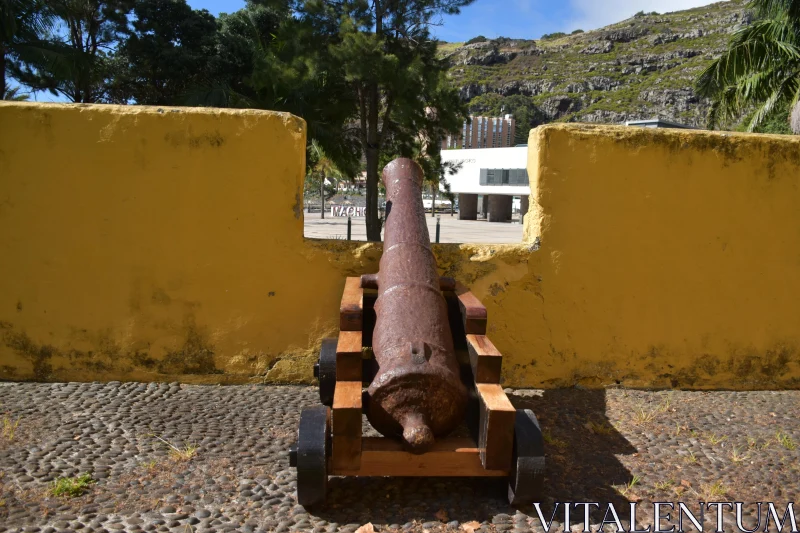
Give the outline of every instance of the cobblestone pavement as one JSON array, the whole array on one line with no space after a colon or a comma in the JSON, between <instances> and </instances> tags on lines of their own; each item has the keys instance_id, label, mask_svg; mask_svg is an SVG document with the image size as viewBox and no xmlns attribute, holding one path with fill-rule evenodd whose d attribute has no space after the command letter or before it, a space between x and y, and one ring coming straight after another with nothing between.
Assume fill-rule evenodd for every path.
<instances>
[{"instance_id":1,"label":"cobblestone pavement","mask_svg":"<svg viewBox=\"0 0 800 533\"><path fill-rule=\"evenodd\" d=\"M474 521L482 524L478 531L541 531L533 507L511 508L504 499L502 482L479 479L443 479L333 478L329 484L329 503L324 509L305 510L294 501L295 475L288 465L287 450L294 440L300 408L316 403L316 390L310 387L240 386L223 387L170 384L34 384L0 383L0 411L5 429L0 441L0 531L352 531L370 521L376 530L455 531ZM679 501L696 506L698 501L746 501L744 526L755 526L756 507L748 503L772 501L785 507L800 493L800 392L648 392L624 390L591 391L571 389L550 391L518 391L510 397L517 406L535 410L545 430L548 458L547 487L542 506L548 519L555 502L611 502L619 510L628 510L628 502ZM88 472L96 481L83 496L69 498L48 495L54 478L76 476ZM166 443L185 451L197 446L195 456L187 460L175 456ZM560 509L555 517L559 527L564 515ZM639 519L647 524L653 510ZM18 420L12 439L8 432ZM629 515L620 512L624 526ZM602 513L591 518L599 524ZM706 523L716 519L709 512Z\"/></svg>"}]
</instances>

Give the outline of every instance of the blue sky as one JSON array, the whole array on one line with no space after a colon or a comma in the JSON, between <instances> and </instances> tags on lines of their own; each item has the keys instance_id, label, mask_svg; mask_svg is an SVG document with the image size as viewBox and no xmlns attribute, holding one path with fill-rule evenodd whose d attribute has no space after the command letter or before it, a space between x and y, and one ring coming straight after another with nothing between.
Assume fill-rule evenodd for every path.
<instances>
[{"instance_id":1,"label":"blue sky","mask_svg":"<svg viewBox=\"0 0 800 533\"><path fill-rule=\"evenodd\" d=\"M461 42L481 34L490 38L501 36L519 38L539 38L542 34L561 31L568 32L578 29L590 30L625 19L640 11L665 13L713 3L708 0L476 0L473 4L463 9L461 15L445 18L442 25L433 30L440 39L451 42ZM244 0L188 0L189 4L196 9L206 9L215 14L235 11L244 5Z\"/></svg>"}]
</instances>

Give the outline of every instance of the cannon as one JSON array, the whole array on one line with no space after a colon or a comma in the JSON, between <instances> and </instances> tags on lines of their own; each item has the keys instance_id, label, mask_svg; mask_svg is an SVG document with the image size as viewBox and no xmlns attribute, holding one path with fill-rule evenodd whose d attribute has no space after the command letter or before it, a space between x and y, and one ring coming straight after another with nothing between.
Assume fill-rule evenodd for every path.
<instances>
[{"instance_id":1,"label":"cannon","mask_svg":"<svg viewBox=\"0 0 800 533\"><path fill-rule=\"evenodd\" d=\"M374 307L376 318L373 336L373 349L378 370L369 387L368 419L374 428L386 436L401 435L407 447L414 453L420 453L430 448L435 438L446 435L462 422L467 400L467 390L461 381L447 314L447 305L441 290L435 259L430 244L421 192L423 176L419 166L409 159L397 159L386 167L383 174L388 212L385 225L384 249L380 262L377 284L378 296Z\"/></svg>"},{"instance_id":2,"label":"cannon","mask_svg":"<svg viewBox=\"0 0 800 533\"><path fill-rule=\"evenodd\" d=\"M346 279L340 310L340 332L338 338L324 339L314 373L319 382L320 405L301 411L297 442L290 452L290 463L297 469L297 499L304 507L325 503L328 476L363 476L490 477L507 479L509 501L513 504L526 504L537 498L542 486L545 460L542 431L532 410L515 410L500 385L502 355L486 336L487 310L469 290L454 279L439 276L425 220L421 193L422 169L410 159L396 159L383 172L387 203L383 252L378 273ZM362 414L366 414L369 424L385 437L363 437Z\"/></svg>"}]
</instances>

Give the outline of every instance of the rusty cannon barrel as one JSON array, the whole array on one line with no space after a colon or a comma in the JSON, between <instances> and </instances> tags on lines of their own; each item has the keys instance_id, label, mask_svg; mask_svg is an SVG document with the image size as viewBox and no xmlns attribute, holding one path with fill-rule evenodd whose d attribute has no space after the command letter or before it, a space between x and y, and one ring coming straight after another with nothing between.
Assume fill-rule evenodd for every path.
<instances>
[{"instance_id":1,"label":"rusty cannon barrel","mask_svg":"<svg viewBox=\"0 0 800 533\"><path fill-rule=\"evenodd\" d=\"M422 453L439 437L448 434L462 421L467 400L467 391L461 380L448 319L446 302L440 288L440 280L431 248L421 193L423 175L420 166L409 159L397 159L387 165L383 172L387 203L383 253L378 276L378 297L375 304L376 320L373 336L373 349L379 368L369 388L368 420L383 435L401 437L413 453Z\"/></svg>"}]
</instances>

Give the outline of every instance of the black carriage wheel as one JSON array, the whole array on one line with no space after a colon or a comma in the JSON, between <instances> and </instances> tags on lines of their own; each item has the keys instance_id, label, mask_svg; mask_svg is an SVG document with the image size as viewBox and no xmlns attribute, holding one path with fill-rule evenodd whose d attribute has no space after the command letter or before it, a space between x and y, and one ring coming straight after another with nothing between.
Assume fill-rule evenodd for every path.
<instances>
[{"instance_id":1,"label":"black carriage wheel","mask_svg":"<svg viewBox=\"0 0 800 533\"><path fill-rule=\"evenodd\" d=\"M319 359L317 375L319 382L319 390L320 402L324 405L331 407L333 403L336 381L336 353L338 341L336 338L325 338L322 342Z\"/></svg>"},{"instance_id":2,"label":"black carriage wheel","mask_svg":"<svg viewBox=\"0 0 800 533\"><path fill-rule=\"evenodd\" d=\"M518 505L529 504L541 497L545 470L544 441L538 420L531 410L518 409L516 412L512 466L509 476L508 498L511 505Z\"/></svg>"},{"instance_id":3,"label":"black carriage wheel","mask_svg":"<svg viewBox=\"0 0 800 533\"><path fill-rule=\"evenodd\" d=\"M301 410L297 444L296 460L297 482L297 499L299 504L306 506L324 504L326 496L328 475L327 470L327 460L329 455L330 445L329 409L324 406L316 406Z\"/></svg>"}]
</instances>

